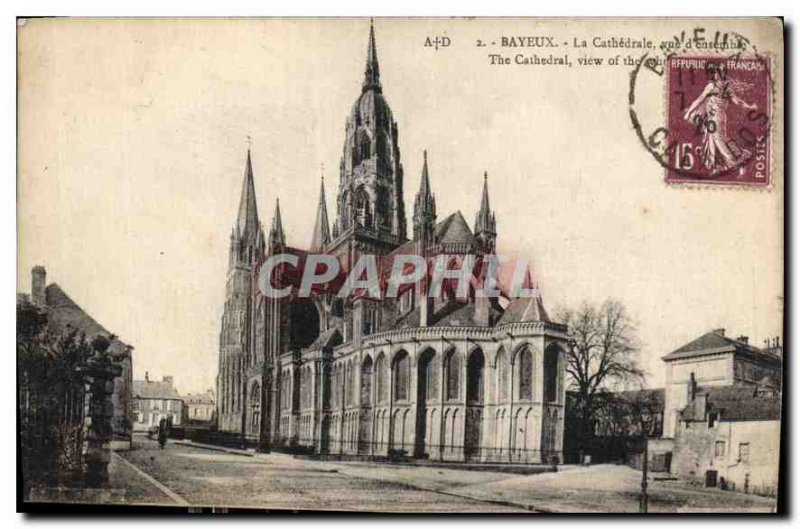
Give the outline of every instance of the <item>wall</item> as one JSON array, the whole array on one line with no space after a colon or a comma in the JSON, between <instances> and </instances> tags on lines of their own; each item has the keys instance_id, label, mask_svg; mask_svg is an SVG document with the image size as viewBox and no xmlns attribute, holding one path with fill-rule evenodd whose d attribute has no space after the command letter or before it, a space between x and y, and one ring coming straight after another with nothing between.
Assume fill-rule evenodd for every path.
<instances>
[{"instance_id":1,"label":"wall","mask_svg":"<svg viewBox=\"0 0 800 529\"><path fill-rule=\"evenodd\" d=\"M677 424L677 415L686 405L688 401L688 386L691 374L695 373L695 380L699 386L728 386L733 384L733 353L726 353L717 355L666 362L666 381L663 437L670 438L674 437Z\"/></svg>"},{"instance_id":2,"label":"wall","mask_svg":"<svg viewBox=\"0 0 800 529\"><path fill-rule=\"evenodd\" d=\"M136 399L135 421L133 426L135 431L144 431L158 425L162 418L172 417L172 425L178 425L182 424L183 410L183 402L178 399L141 399Z\"/></svg>"},{"instance_id":3,"label":"wall","mask_svg":"<svg viewBox=\"0 0 800 529\"><path fill-rule=\"evenodd\" d=\"M683 424L676 432L673 472L680 476L700 482L704 480L707 471L716 471L720 485L724 481L726 488L767 495L774 494L777 489L779 462L780 434L780 421L772 421L719 421L714 427L709 427L707 422L691 422L688 429ZM743 443L749 444L749 460L739 460L739 446ZM717 443L724 443L722 450L717 450Z\"/></svg>"}]
</instances>

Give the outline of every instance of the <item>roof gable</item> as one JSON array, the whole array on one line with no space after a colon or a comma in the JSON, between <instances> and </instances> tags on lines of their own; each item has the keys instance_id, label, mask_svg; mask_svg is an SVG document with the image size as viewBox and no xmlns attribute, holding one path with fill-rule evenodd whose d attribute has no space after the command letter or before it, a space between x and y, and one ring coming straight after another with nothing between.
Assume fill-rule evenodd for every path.
<instances>
[{"instance_id":1,"label":"roof gable","mask_svg":"<svg viewBox=\"0 0 800 529\"><path fill-rule=\"evenodd\" d=\"M76 303L55 283L52 283L45 288L45 298L48 309L48 320L60 333L70 329L77 329L86 335L87 340L91 340L94 336L101 335L108 337L112 334L88 314ZM115 337L111 342L108 350L115 356L130 354L131 347Z\"/></svg>"},{"instance_id":2,"label":"roof gable","mask_svg":"<svg viewBox=\"0 0 800 529\"><path fill-rule=\"evenodd\" d=\"M471 244L475 241L473 235L460 210L456 211L435 226L435 236L438 243L460 243Z\"/></svg>"}]
</instances>

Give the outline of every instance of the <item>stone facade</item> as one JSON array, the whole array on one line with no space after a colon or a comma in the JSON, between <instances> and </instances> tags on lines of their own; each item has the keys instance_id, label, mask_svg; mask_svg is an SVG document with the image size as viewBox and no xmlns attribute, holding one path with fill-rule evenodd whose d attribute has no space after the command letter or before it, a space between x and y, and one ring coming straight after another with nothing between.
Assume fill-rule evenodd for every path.
<instances>
[{"instance_id":1,"label":"stone facade","mask_svg":"<svg viewBox=\"0 0 800 529\"><path fill-rule=\"evenodd\" d=\"M215 398L215 394L212 388L203 393L189 394L181 397L184 404L184 422L197 424L202 423L210 424L214 421L216 409Z\"/></svg>"},{"instance_id":2,"label":"stone facade","mask_svg":"<svg viewBox=\"0 0 800 529\"><path fill-rule=\"evenodd\" d=\"M473 230L458 211L438 221L426 154L423 158L419 190L414 203L413 238L408 240L397 126L382 90L374 31L370 28L363 88L347 119L333 229L330 225L322 186L309 251L287 245L278 204L267 237L258 220L251 156L248 150L239 214L231 235L226 295L221 327L217 401L218 428L266 448L291 447L325 454L398 455L456 461L545 462L561 461L563 438L565 325L550 321L540 296L513 299L503 287L497 298L476 298L472 289L465 297L446 288L434 299L427 297L425 279L395 299L338 298L329 292L317 292L311 297L267 298L257 295L258 264L275 253L322 253L335 256L346 271L364 254L375 255L383 264L402 254L417 254L431 261L444 254L456 264L467 254L482 256L494 252L497 233L495 213L491 210L486 173ZM528 274L525 286L533 286Z\"/></svg>"},{"instance_id":3,"label":"stone facade","mask_svg":"<svg viewBox=\"0 0 800 529\"><path fill-rule=\"evenodd\" d=\"M717 329L704 335L663 357L666 369L664 437L670 438L674 437L680 412L688 403L692 384L708 387L717 387L740 386L750 388L759 387L771 391L781 391L782 351L777 342L762 348L758 348L750 344L747 337L741 336L735 339L725 336L725 329Z\"/></svg>"},{"instance_id":4,"label":"stone facade","mask_svg":"<svg viewBox=\"0 0 800 529\"><path fill-rule=\"evenodd\" d=\"M134 422L134 431L146 431L158 426L162 419L170 419L173 426L182 425L185 414L184 403L175 387L171 376L164 376L161 381L151 380L147 371L144 380L133 380Z\"/></svg>"},{"instance_id":5,"label":"stone facade","mask_svg":"<svg viewBox=\"0 0 800 529\"><path fill-rule=\"evenodd\" d=\"M697 388L685 409L681 412L675 433L673 473L679 476L721 488L765 495L777 494L780 464L780 434L781 398L777 395L761 395L755 390L740 386L722 388Z\"/></svg>"},{"instance_id":6,"label":"stone facade","mask_svg":"<svg viewBox=\"0 0 800 529\"><path fill-rule=\"evenodd\" d=\"M98 336L111 337L107 353L121 369L121 374L113 379L114 388L111 396L113 408L112 425L112 448L119 450L130 449L132 430L132 368L133 346L122 341L103 327L70 298L57 283L46 284L46 269L40 265L32 268L32 283L31 300L38 305L47 307L50 321L55 330L60 333L70 329L77 329L84 333L88 341Z\"/></svg>"}]
</instances>

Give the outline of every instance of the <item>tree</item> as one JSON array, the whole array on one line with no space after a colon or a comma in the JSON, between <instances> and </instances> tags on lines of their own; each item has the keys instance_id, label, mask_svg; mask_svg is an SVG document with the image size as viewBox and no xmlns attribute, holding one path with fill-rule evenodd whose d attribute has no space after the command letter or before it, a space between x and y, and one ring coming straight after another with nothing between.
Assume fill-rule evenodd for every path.
<instances>
[{"instance_id":1,"label":"tree","mask_svg":"<svg viewBox=\"0 0 800 529\"><path fill-rule=\"evenodd\" d=\"M633 382L642 382L643 372L638 366L639 347L635 325L620 301L608 300L597 307L585 302L576 310L561 310L558 319L569 326L569 347L565 356L567 372L570 378L570 387L575 393L575 406L579 421L579 452L582 460L588 439L592 436L595 416L598 409L607 399L603 397L612 387L629 385Z\"/></svg>"}]
</instances>

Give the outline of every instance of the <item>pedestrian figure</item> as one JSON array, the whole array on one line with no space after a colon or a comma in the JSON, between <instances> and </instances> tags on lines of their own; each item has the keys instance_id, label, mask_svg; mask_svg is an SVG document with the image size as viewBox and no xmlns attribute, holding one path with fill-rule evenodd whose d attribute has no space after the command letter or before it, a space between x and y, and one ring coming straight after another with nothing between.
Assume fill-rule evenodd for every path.
<instances>
[{"instance_id":1,"label":"pedestrian figure","mask_svg":"<svg viewBox=\"0 0 800 529\"><path fill-rule=\"evenodd\" d=\"M159 423L158 436L158 441L159 445L162 450L165 448L167 437L166 419L162 419Z\"/></svg>"}]
</instances>

